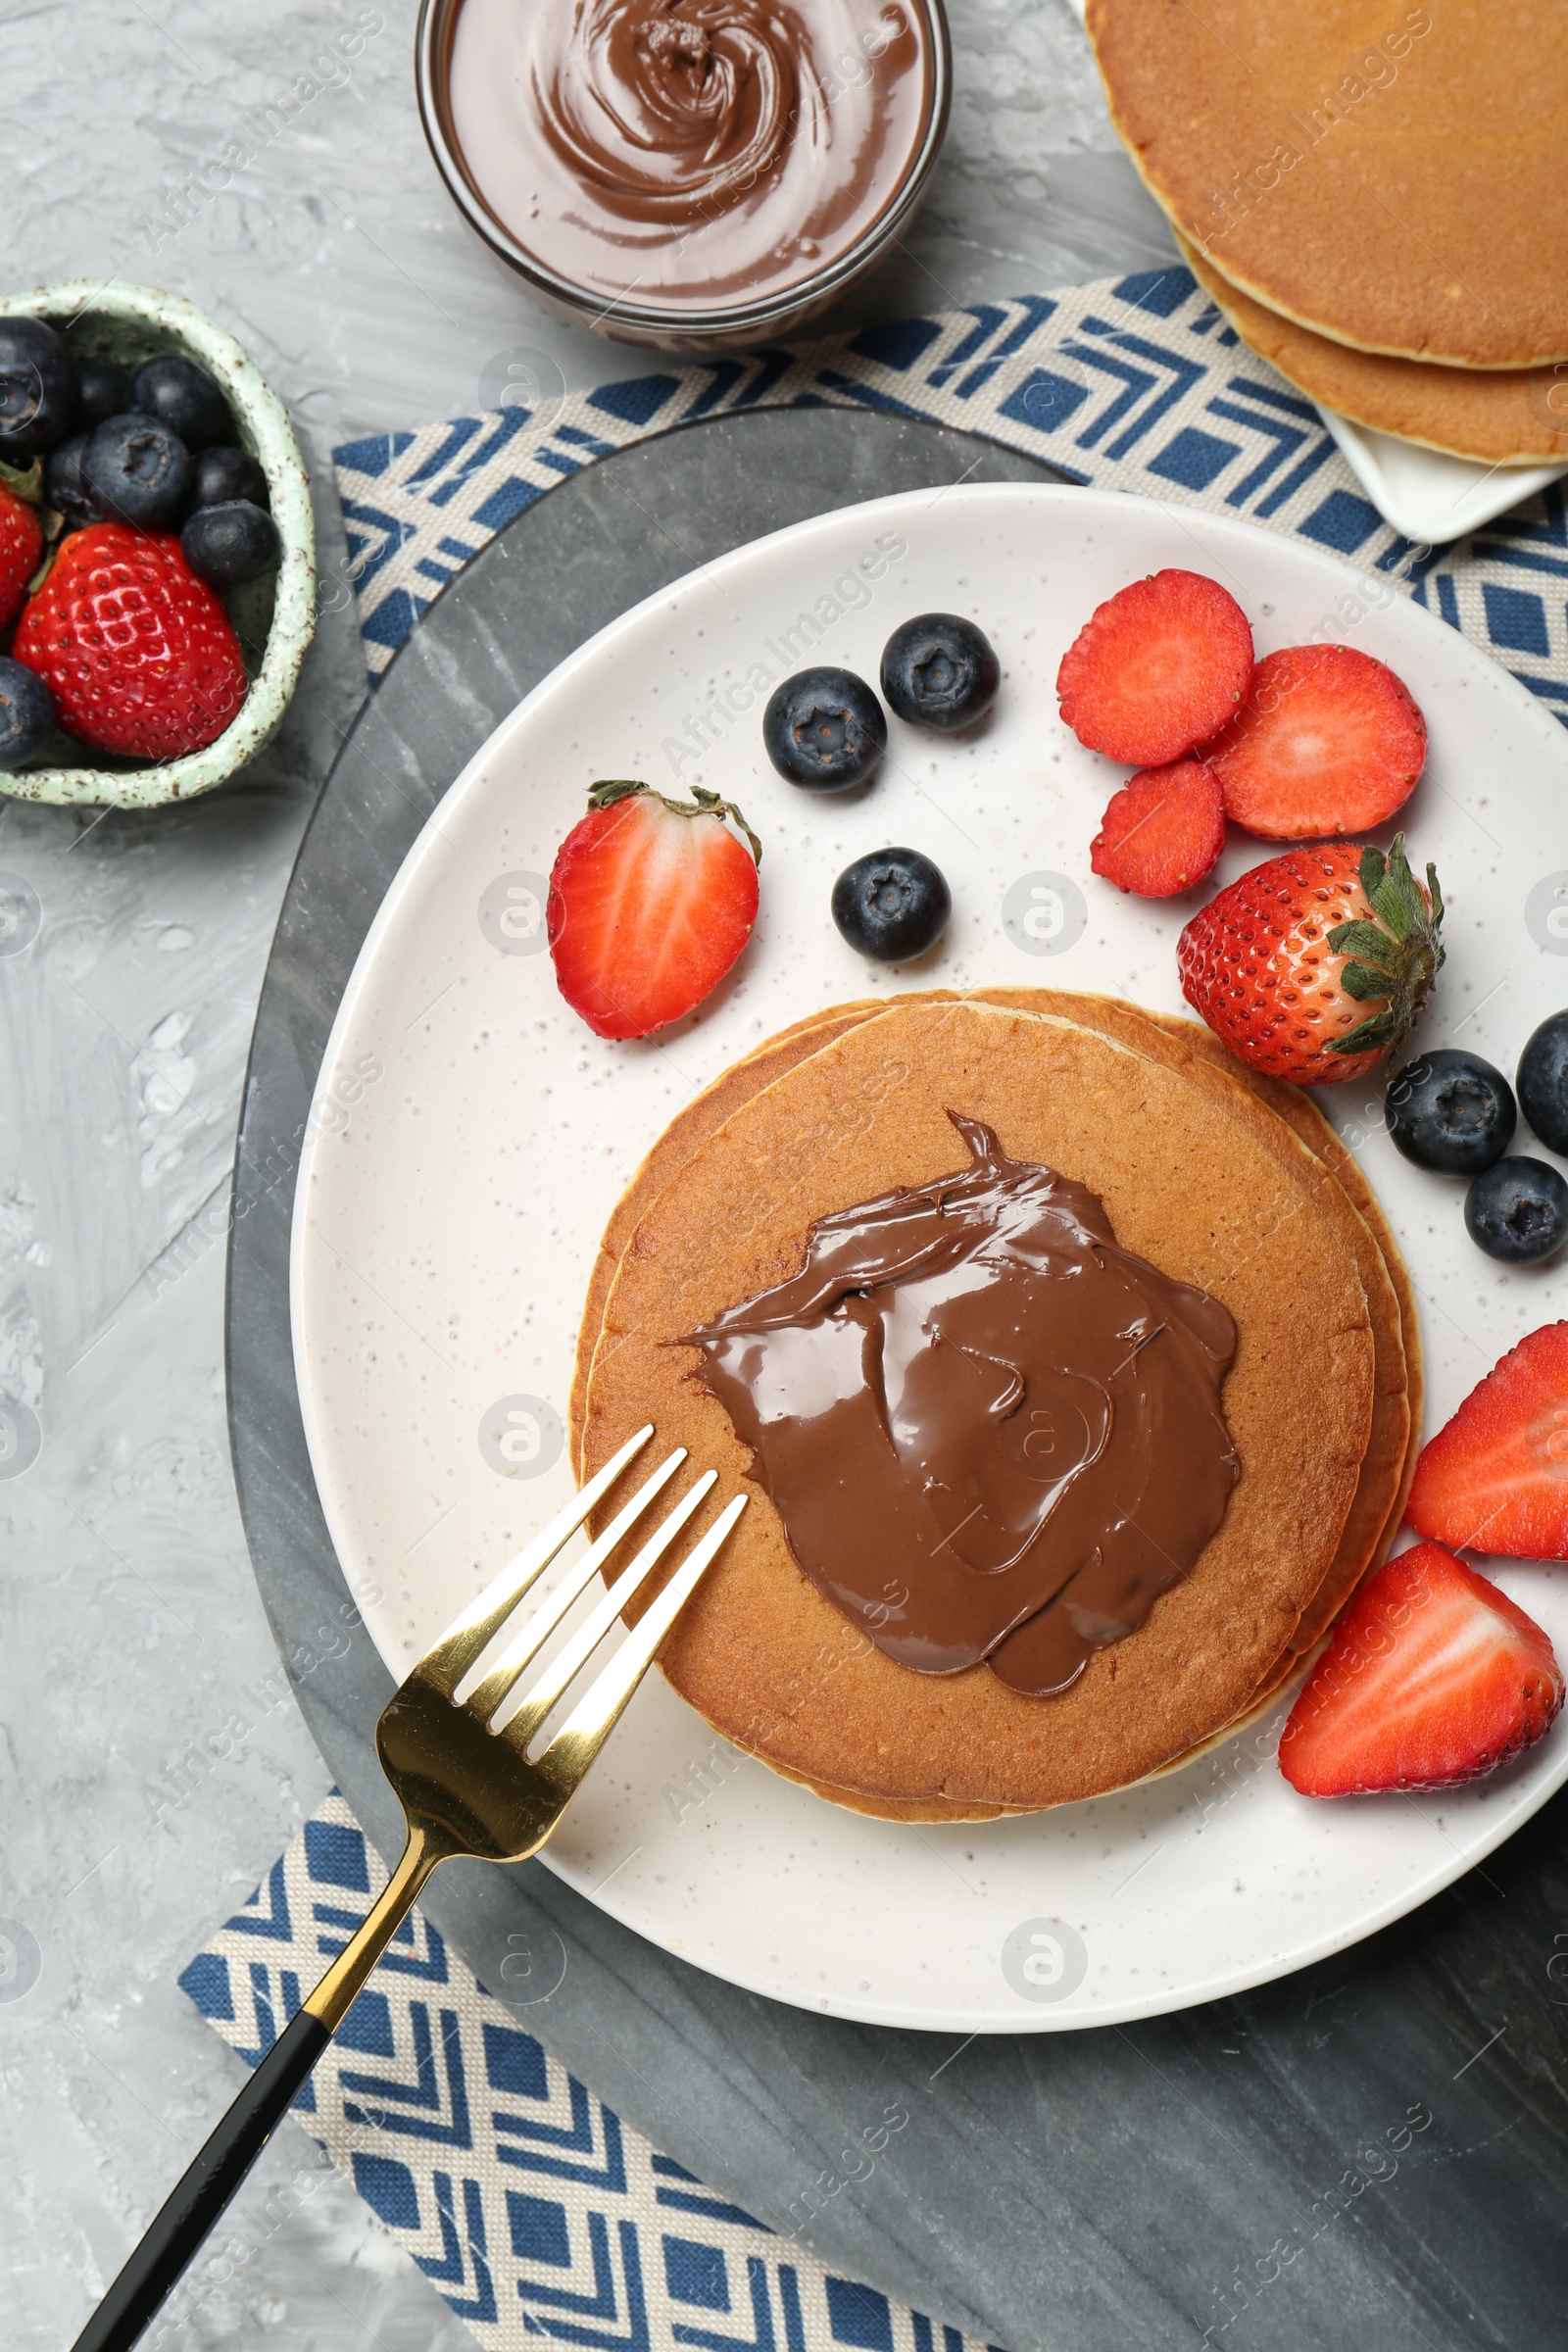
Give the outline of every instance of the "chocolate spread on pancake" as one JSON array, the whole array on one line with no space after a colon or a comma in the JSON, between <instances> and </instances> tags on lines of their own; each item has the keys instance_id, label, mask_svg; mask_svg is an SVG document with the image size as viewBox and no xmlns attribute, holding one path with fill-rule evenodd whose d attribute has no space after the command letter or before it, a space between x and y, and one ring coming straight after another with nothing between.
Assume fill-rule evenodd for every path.
<instances>
[{"instance_id":1,"label":"chocolate spread on pancake","mask_svg":"<svg viewBox=\"0 0 1568 2352\"><path fill-rule=\"evenodd\" d=\"M470 179L489 210L540 266L577 286L650 307L737 302L783 291L811 277L856 247L894 200L922 145L933 100L932 36L921 0L886 0L874 13L853 0L463 0L453 39L449 80L453 126Z\"/></svg>"},{"instance_id":2,"label":"chocolate spread on pancake","mask_svg":"<svg viewBox=\"0 0 1568 2352\"><path fill-rule=\"evenodd\" d=\"M822 1217L810 1227L805 1263L795 1276L722 1312L682 1342L702 1351L701 1379L754 1453L753 1475L776 1504L793 1556L813 1584L893 1659L923 1673L951 1674L985 1659L1005 1684L1041 1695L1067 1688L1095 1650L1134 1632L1158 1594L1187 1574L1219 1525L1239 1470L1219 1399L1238 1341L1234 1320L1219 1301L1119 1247L1100 1199L1053 1170L1009 1158L987 1126L949 1111L973 1158L968 1169Z\"/></svg>"}]
</instances>

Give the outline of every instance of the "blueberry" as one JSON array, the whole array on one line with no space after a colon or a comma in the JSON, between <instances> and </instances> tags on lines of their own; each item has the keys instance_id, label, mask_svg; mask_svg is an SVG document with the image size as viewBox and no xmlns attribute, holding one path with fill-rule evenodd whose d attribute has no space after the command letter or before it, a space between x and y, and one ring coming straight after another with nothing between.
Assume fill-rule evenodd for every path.
<instances>
[{"instance_id":1,"label":"blueberry","mask_svg":"<svg viewBox=\"0 0 1568 2352\"><path fill-rule=\"evenodd\" d=\"M128 369L105 361L89 359L81 361L79 371L80 382L77 423L87 429L133 407L131 379Z\"/></svg>"},{"instance_id":2,"label":"blueberry","mask_svg":"<svg viewBox=\"0 0 1568 2352\"><path fill-rule=\"evenodd\" d=\"M1568 1237L1568 1182L1550 1165L1529 1157L1511 1156L1500 1159L1474 1180L1467 1194L1464 1214L1469 1235L1486 1253L1506 1263L1535 1263L1554 1253Z\"/></svg>"},{"instance_id":3,"label":"blueberry","mask_svg":"<svg viewBox=\"0 0 1568 2352\"><path fill-rule=\"evenodd\" d=\"M260 465L244 451L234 446L219 446L201 450L194 458L191 511L242 499L264 509L270 504L266 476Z\"/></svg>"},{"instance_id":4,"label":"blueberry","mask_svg":"<svg viewBox=\"0 0 1568 2352\"><path fill-rule=\"evenodd\" d=\"M280 550L279 534L269 513L243 499L220 505L200 508L187 520L180 534L181 551L191 571L214 588L237 586L251 581L276 565Z\"/></svg>"},{"instance_id":5,"label":"blueberry","mask_svg":"<svg viewBox=\"0 0 1568 2352\"><path fill-rule=\"evenodd\" d=\"M804 670L786 679L773 691L763 715L763 744L772 764L788 781L809 788L832 791L855 785L870 773L887 746L886 716L870 686L853 672L825 666Z\"/></svg>"},{"instance_id":6,"label":"blueberry","mask_svg":"<svg viewBox=\"0 0 1568 2352\"><path fill-rule=\"evenodd\" d=\"M1513 1136L1517 1117L1514 1096L1503 1074L1486 1059L1461 1050L1436 1049L1413 1058L1391 1078L1384 1101L1391 1139L1405 1157L1424 1167L1448 1174L1476 1175L1499 1160Z\"/></svg>"},{"instance_id":7,"label":"blueberry","mask_svg":"<svg viewBox=\"0 0 1568 2352\"><path fill-rule=\"evenodd\" d=\"M849 946L876 960L899 962L919 956L938 939L950 918L952 904L948 882L935 863L918 851L896 846L861 858L843 870L834 884L830 902L833 920Z\"/></svg>"},{"instance_id":8,"label":"blueberry","mask_svg":"<svg viewBox=\"0 0 1568 2352\"><path fill-rule=\"evenodd\" d=\"M179 354L164 354L141 364L132 380L132 407L163 424L193 451L232 441L233 427L227 405L218 384L205 368Z\"/></svg>"},{"instance_id":9,"label":"blueberry","mask_svg":"<svg viewBox=\"0 0 1568 2352\"><path fill-rule=\"evenodd\" d=\"M988 639L975 624L957 615L936 612L920 615L902 624L889 639L882 656L880 673L881 692L897 715L910 723L946 732L965 727L981 717L996 698L1001 676L999 661Z\"/></svg>"},{"instance_id":10,"label":"blueberry","mask_svg":"<svg viewBox=\"0 0 1568 2352\"><path fill-rule=\"evenodd\" d=\"M190 486L191 461L186 445L172 429L144 415L129 412L95 426L82 457L80 472L84 492L101 514L135 528L153 530L169 527L182 514Z\"/></svg>"},{"instance_id":11,"label":"blueberry","mask_svg":"<svg viewBox=\"0 0 1568 2352\"><path fill-rule=\"evenodd\" d=\"M1568 1010L1556 1012L1537 1028L1528 1041L1518 1064L1517 1081L1520 1105L1530 1127L1547 1147L1558 1152L1568 1152Z\"/></svg>"},{"instance_id":12,"label":"blueberry","mask_svg":"<svg viewBox=\"0 0 1568 2352\"><path fill-rule=\"evenodd\" d=\"M82 481L81 464L90 436L87 431L78 431L60 443L47 457L44 474L44 502L73 524L84 524L96 518L96 511Z\"/></svg>"},{"instance_id":13,"label":"blueberry","mask_svg":"<svg viewBox=\"0 0 1568 2352\"><path fill-rule=\"evenodd\" d=\"M57 333L40 319L21 317L0 318L0 459L16 464L53 448L71 430L76 419L79 384L76 359Z\"/></svg>"},{"instance_id":14,"label":"blueberry","mask_svg":"<svg viewBox=\"0 0 1568 2352\"><path fill-rule=\"evenodd\" d=\"M0 657L0 771L12 772L33 760L51 738L56 724L55 702L47 683L31 669L9 657Z\"/></svg>"}]
</instances>

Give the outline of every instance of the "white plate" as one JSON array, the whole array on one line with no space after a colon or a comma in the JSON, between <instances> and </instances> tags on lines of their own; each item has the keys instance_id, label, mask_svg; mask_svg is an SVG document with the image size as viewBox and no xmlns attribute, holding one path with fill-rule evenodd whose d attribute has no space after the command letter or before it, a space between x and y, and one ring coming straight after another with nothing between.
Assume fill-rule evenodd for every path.
<instances>
[{"instance_id":1,"label":"white plate","mask_svg":"<svg viewBox=\"0 0 1568 2352\"><path fill-rule=\"evenodd\" d=\"M570 659L505 721L447 795L405 862L366 942L329 1042L295 1209L293 1301L297 1366L313 1461L334 1544L383 1657L398 1675L571 1489L556 1436L596 1239L641 1154L678 1107L739 1053L805 1013L874 989L1028 982L1120 993L1157 1009L1181 1010L1172 947L1190 905L1127 899L1090 875L1087 848L1119 770L1081 749L1057 720L1053 682L1061 652L1098 602L1166 564L1211 570L1243 601L1262 651L1304 639L1379 588L1327 555L1237 521L1087 489L998 485L903 496L824 516L732 554L624 616ZM662 1683L652 1677L545 1857L566 1881L642 1934L734 1983L848 2017L968 2033L1119 2022L1246 1987L1347 1945L1435 1893L1508 1834L1568 1775L1568 1723L1510 1774L1443 1799L1313 1803L1296 1796L1255 1739L1130 1794L985 1828L889 1826L850 1815L730 1753ZM1511 1068L1530 1028L1568 996L1568 966L1531 942L1524 906L1568 806L1568 737L1514 679L1390 589L1350 637L1396 667L1429 715L1432 760L1407 813L1416 857L1436 858L1450 897L1449 958L1426 1039L1457 1039ZM764 841L760 926L734 975L694 1018L641 1047L598 1041L559 998L531 899L596 776L635 774L667 789L700 781L738 800ZM931 608L971 612L996 639L1005 675L992 722L969 743L935 740L894 722L885 772L859 796L819 802L780 781L760 754L759 709L711 728L717 748L675 761L667 749L759 664L780 676L779 637L812 609L824 626L818 655L873 678L891 627ZM1378 1088L1327 1090L1391 1215L1425 1301L1431 1427L1520 1335L1562 1310L1559 1272L1505 1272L1467 1242L1458 1187L1410 1168L1377 1131ZM830 925L829 884L849 858L893 841L928 850L949 874L956 911L946 942L918 971L867 970ZM1568 1654L1568 1571L1511 1565L1497 1573ZM1216 881L1255 863L1261 845L1235 837ZM1003 921L1021 900L1046 947Z\"/></svg>"},{"instance_id":2,"label":"white plate","mask_svg":"<svg viewBox=\"0 0 1568 2352\"><path fill-rule=\"evenodd\" d=\"M1438 547L1478 530L1568 473L1568 465L1500 466L1463 459L1378 431L1316 404L1322 420L1384 519L1413 542Z\"/></svg>"}]
</instances>

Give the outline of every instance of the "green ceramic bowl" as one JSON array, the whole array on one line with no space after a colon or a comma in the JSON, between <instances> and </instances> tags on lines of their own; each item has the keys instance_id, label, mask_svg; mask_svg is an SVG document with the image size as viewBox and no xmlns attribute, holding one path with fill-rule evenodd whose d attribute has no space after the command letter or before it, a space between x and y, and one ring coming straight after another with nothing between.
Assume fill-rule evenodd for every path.
<instances>
[{"instance_id":1,"label":"green ceramic bowl","mask_svg":"<svg viewBox=\"0 0 1568 2352\"><path fill-rule=\"evenodd\" d=\"M78 746L62 733L55 739L61 757L79 758L81 764L34 766L0 775L0 792L39 802L142 808L196 797L226 781L264 747L282 719L314 630L317 608L314 528L306 470L283 405L238 343L196 306L180 297L124 283L78 280L0 299L0 316L34 315L67 331L77 354L133 366L160 352L180 352L202 363L218 380L232 410L237 442L259 462L268 479L271 511L282 544L278 570L224 597L252 673L249 691L237 717L211 745L174 761L149 767Z\"/></svg>"}]
</instances>

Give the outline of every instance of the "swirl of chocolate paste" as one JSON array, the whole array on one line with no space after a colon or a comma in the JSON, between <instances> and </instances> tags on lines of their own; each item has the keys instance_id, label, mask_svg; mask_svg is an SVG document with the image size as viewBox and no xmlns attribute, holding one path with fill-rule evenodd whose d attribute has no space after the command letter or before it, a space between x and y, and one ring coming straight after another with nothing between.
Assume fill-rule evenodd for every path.
<instances>
[{"instance_id":1,"label":"swirl of chocolate paste","mask_svg":"<svg viewBox=\"0 0 1568 2352\"><path fill-rule=\"evenodd\" d=\"M952 1674L984 1659L1013 1689L1043 1695L1074 1682L1092 1652L1134 1632L1158 1594L1186 1575L1220 1523L1239 1469L1219 1398L1238 1343L1234 1321L1221 1303L1119 1247L1099 1198L1050 1169L1010 1159L985 1125L949 1111L972 1155L970 1168L818 1219L797 1275L722 1312L681 1342L702 1351L701 1379L754 1453L753 1475L776 1504L793 1556L812 1583L894 1660L923 1673Z\"/></svg>"},{"instance_id":2,"label":"swirl of chocolate paste","mask_svg":"<svg viewBox=\"0 0 1568 2352\"><path fill-rule=\"evenodd\" d=\"M875 15L848 0L463 0L449 67L453 127L471 179L491 212L545 268L588 289L644 303L750 299L799 283L858 243L892 200L920 147L931 106L930 37L920 0L888 0Z\"/></svg>"},{"instance_id":3,"label":"swirl of chocolate paste","mask_svg":"<svg viewBox=\"0 0 1568 2352\"><path fill-rule=\"evenodd\" d=\"M539 123L556 156L612 210L638 220L687 221L699 206L721 208L753 190L782 160L798 92L816 95L806 27L791 7L740 6L729 0L578 0L564 49L535 47L530 73Z\"/></svg>"}]
</instances>

